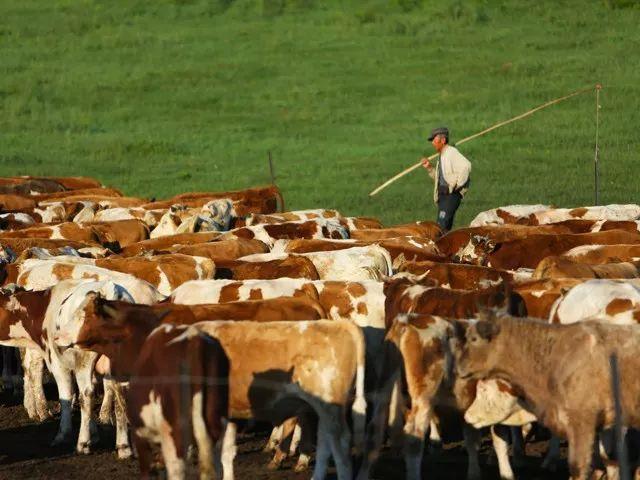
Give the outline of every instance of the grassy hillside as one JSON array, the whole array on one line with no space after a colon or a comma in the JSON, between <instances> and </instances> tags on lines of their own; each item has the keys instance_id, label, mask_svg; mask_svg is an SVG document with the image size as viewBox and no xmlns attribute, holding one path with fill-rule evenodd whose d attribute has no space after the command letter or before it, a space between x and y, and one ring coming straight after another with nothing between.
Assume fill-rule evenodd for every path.
<instances>
[{"instance_id":1,"label":"grassy hillside","mask_svg":"<svg viewBox=\"0 0 640 480\"><path fill-rule=\"evenodd\" d=\"M367 194L379 183L432 151L425 134L434 126L448 124L455 141L552 98L598 82L603 82L600 137L602 202L639 202L640 189L636 180L640 140L640 4L637 0L489 1L444 1L198 0L13 0L0 3L0 175L21 174L92 175L133 195L161 197L184 191L240 188L269 182L267 151L273 151L277 178L290 208L335 207L348 214L375 215L390 223L436 216L431 199L432 184L422 168L371 199ZM593 200L592 177L595 124L595 96L588 93L460 147L473 163L472 187L456 223L468 222L477 212L500 204L546 202L562 205L590 204Z\"/></svg>"}]
</instances>

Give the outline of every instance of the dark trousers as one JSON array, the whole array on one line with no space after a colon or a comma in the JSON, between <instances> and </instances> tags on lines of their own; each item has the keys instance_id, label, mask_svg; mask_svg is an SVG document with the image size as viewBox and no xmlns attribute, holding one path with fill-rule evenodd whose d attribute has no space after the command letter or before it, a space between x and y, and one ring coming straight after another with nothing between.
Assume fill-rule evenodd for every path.
<instances>
[{"instance_id":1,"label":"dark trousers","mask_svg":"<svg viewBox=\"0 0 640 480\"><path fill-rule=\"evenodd\" d=\"M438 215L437 222L444 232L448 232L452 228L455 214L461 203L462 196L458 191L450 194L439 195L438 202Z\"/></svg>"}]
</instances>

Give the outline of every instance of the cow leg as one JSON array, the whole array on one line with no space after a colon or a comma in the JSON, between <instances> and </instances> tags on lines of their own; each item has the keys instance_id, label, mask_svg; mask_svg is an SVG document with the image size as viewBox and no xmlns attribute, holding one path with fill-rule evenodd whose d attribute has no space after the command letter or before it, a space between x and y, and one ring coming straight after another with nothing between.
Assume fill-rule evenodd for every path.
<instances>
[{"instance_id":1,"label":"cow leg","mask_svg":"<svg viewBox=\"0 0 640 480\"><path fill-rule=\"evenodd\" d=\"M404 453L406 468L406 478L410 480L415 479L419 480L421 477L421 468L426 430L430 422L431 408L430 403L422 398L417 398L413 404L406 421L404 429Z\"/></svg>"},{"instance_id":2,"label":"cow leg","mask_svg":"<svg viewBox=\"0 0 640 480\"><path fill-rule=\"evenodd\" d=\"M480 431L465 423L463 427L463 433L465 446L468 456L468 464L467 479L472 480L481 479L481 471L479 461Z\"/></svg>"},{"instance_id":3,"label":"cow leg","mask_svg":"<svg viewBox=\"0 0 640 480\"><path fill-rule=\"evenodd\" d=\"M102 402L98 418L99 422L104 425L109 425L113 423L113 419L112 415L114 394L113 387L114 380L109 380L105 378L103 381L103 387L104 393Z\"/></svg>"},{"instance_id":4,"label":"cow leg","mask_svg":"<svg viewBox=\"0 0 640 480\"><path fill-rule=\"evenodd\" d=\"M274 451L279 443L281 442L283 429L283 423L273 428L270 436L263 450L266 453Z\"/></svg>"},{"instance_id":5,"label":"cow leg","mask_svg":"<svg viewBox=\"0 0 640 480\"><path fill-rule=\"evenodd\" d=\"M620 470L617 458L614 457L615 453L615 439L614 430L610 428L611 429L606 429L600 432L598 444L599 450L599 457L603 464L606 470L606 476L607 480L619 480L620 476ZM626 428L623 428L623 438L626 437Z\"/></svg>"},{"instance_id":6,"label":"cow leg","mask_svg":"<svg viewBox=\"0 0 640 480\"><path fill-rule=\"evenodd\" d=\"M49 411L43 385L44 371L44 359L42 356L41 352L35 349L27 349L30 354L31 382L32 396L34 400L37 417L42 421L46 420L52 416L52 413Z\"/></svg>"},{"instance_id":7,"label":"cow leg","mask_svg":"<svg viewBox=\"0 0 640 480\"><path fill-rule=\"evenodd\" d=\"M3 364L2 371L2 387L3 391L8 392L13 391L14 389L12 370L13 362L13 347L0 346L0 350L2 351L2 360Z\"/></svg>"},{"instance_id":8,"label":"cow leg","mask_svg":"<svg viewBox=\"0 0 640 480\"><path fill-rule=\"evenodd\" d=\"M193 395L192 402L192 419L193 433L198 449L199 473L201 480L205 480L214 478L214 467L213 442L207 427L204 416L203 391L198 391Z\"/></svg>"},{"instance_id":9,"label":"cow leg","mask_svg":"<svg viewBox=\"0 0 640 480\"><path fill-rule=\"evenodd\" d=\"M35 420L39 420L36 407L36 402L34 392L34 379L32 363L33 363L31 349L20 349L23 365L23 405L30 419Z\"/></svg>"},{"instance_id":10,"label":"cow leg","mask_svg":"<svg viewBox=\"0 0 640 480\"><path fill-rule=\"evenodd\" d=\"M501 479L512 480L515 478L509 461L508 448L508 440L509 432L508 428L500 425L491 426L491 434L493 445L498 461L499 470Z\"/></svg>"},{"instance_id":11,"label":"cow leg","mask_svg":"<svg viewBox=\"0 0 640 480\"><path fill-rule=\"evenodd\" d=\"M435 417L432 417L429 428L429 445L431 449L436 450L440 450L442 447L442 439L440 434L439 427L438 423Z\"/></svg>"},{"instance_id":12,"label":"cow leg","mask_svg":"<svg viewBox=\"0 0 640 480\"><path fill-rule=\"evenodd\" d=\"M588 480L590 472L592 456L595 438L595 424L590 423L580 425L570 424L567 434L567 438L569 445L568 459L570 476L571 480Z\"/></svg>"},{"instance_id":13,"label":"cow leg","mask_svg":"<svg viewBox=\"0 0 640 480\"><path fill-rule=\"evenodd\" d=\"M168 480L181 480L185 478L186 468L184 458L178 451L175 439L170 428L163 428L160 432L160 444Z\"/></svg>"},{"instance_id":14,"label":"cow leg","mask_svg":"<svg viewBox=\"0 0 640 480\"><path fill-rule=\"evenodd\" d=\"M336 417L334 416L330 423L330 442L332 454L336 468L338 480L352 480L353 476L350 454L351 435L349 427L346 421L344 410Z\"/></svg>"},{"instance_id":15,"label":"cow leg","mask_svg":"<svg viewBox=\"0 0 640 480\"><path fill-rule=\"evenodd\" d=\"M312 480L325 480L329 460L331 453L331 448L329 435L329 428L326 419L321 417L318 424L316 458L315 465L312 477Z\"/></svg>"},{"instance_id":16,"label":"cow leg","mask_svg":"<svg viewBox=\"0 0 640 480\"><path fill-rule=\"evenodd\" d=\"M52 355L49 368L55 379L58 390L60 405L60 423L58 432L51 445L57 445L72 442L72 408L73 388L71 372L62 365L55 355Z\"/></svg>"},{"instance_id":17,"label":"cow leg","mask_svg":"<svg viewBox=\"0 0 640 480\"><path fill-rule=\"evenodd\" d=\"M234 480L234 470L233 463L237 452L236 441L236 433L237 427L235 423L228 421L221 440L216 445L216 450L220 452L220 454L216 453L217 456L222 464L223 474L223 480Z\"/></svg>"},{"instance_id":18,"label":"cow leg","mask_svg":"<svg viewBox=\"0 0 640 480\"><path fill-rule=\"evenodd\" d=\"M125 396L125 385L123 384L114 382L112 386L115 407L116 429L116 446L117 454L119 459L126 459L131 458L132 453L129 441L128 430L128 421Z\"/></svg>"},{"instance_id":19,"label":"cow leg","mask_svg":"<svg viewBox=\"0 0 640 480\"><path fill-rule=\"evenodd\" d=\"M21 349L21 354L24 349L23 359L24 383L24 405L30 418L34 420L43 421L51 416L51 414L48 409L43 384L43 373L44 369L43 358L40 352L33 348Z\"/></svg>"},{"instance_id":20,"label":"cow leg","mask_svg":"<svg viewBox=\"0 0 640 480\"><path fill-rule=\"evenodd\" d=\"M308 412L306 413L302 413L298 418L298 427L300 431L300 437L299 448L300 454L294 468L295 473L305 471L309 468L310 458L312 453L315 435L317 431L316 413Z\"/></svg>"},{"instance_id":21,"label":"cow leg","mask_svg":"<svg viewBox=\"0 0 640 480\"><path fill-rule=\"evenodd\" d=\"M92 375L97 355L93 353L83 353L79 354L86 358L83 358L82 365L76 372L76 379L78 387L81 416L80 428L76 450L79 453L86 454L90 453L92 440L92 436L97 442L97 430L93 416L93 410L94 388L92 380Z\"/></svg>"},{"instance_id":22,"label":"cow leg","mask_svg":"<svg viewBox=\"0 0 640 480\"><path fill-rule=\"evenodd\" d=\"M513 462L515 466L522 466L525 464L525 460L526 456L525 451L524 438L527 434L523 431L525 427L510 427L510 431L511 435L513 450ZM530 430L530 423L529 428Z\"/></svg>"},{"instance_id":23,"label":"cow leg","mask_svg":"<svg viewBox=\"0 0 640 480\"><path fill-rule=\"evenodd\" d=\"M557 436L553 435L549 441L547 453L541 465L541 468L554 472L557 468L557 462L560 456L560 440Z\"/></svg>"},{"instance_id":24,"label":"cow leg","mask_svg":"<svg viewBox=\"0 0 640 480\"><path fill-rule=\"evenodd\" d=\"M152 451L152 447L150 443L147 439L140 436L135 432L132 434L133 438L133 442L136 450L140 472L140 478L145 480L150 478L151 469L153 458Z\"/></svg>"},{"instance_id":25,"label":"cow leg","mask_svg":"<svg viewBox=\"0 0 640 480\"><path fill-rule=\"evenodd\" d=\"M276 470L280 468L287 456L286 452L292 442L291 442L295 429L297 426L297 417L292 417L282 422L282 429L281 440L275 449L275 453L267 468L270 470Z\"/></svg>"}]
</instances>

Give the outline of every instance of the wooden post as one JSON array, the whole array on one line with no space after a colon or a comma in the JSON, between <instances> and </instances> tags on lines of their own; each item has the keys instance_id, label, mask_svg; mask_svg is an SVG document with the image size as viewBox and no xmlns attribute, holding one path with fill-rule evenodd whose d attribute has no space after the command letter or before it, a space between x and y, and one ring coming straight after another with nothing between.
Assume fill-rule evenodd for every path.
<instances>
[{"instance_id":1,"label":"wooden post","mask_svg":"<svg viewBox=\"0 0 640 480\"><path fill-rule=\"evenodd\" d=\"M273 185L275 185L275 174L271 151L268 151L268 159L270 171L271 183Z\"/></svg>"},{"instance_id":2,"label":"wooden post","mask_svg":"<svg viewBox=\"0 0 640 480\"><path fill-rule=\"evenodd\" d=\"M594 166L594 205L599 205L599 137L599 112L600 108L599 95L602 88L602 84L596 84L595 90L596 92L596 128L595 143Z\"/></svg>"}]
</instances>

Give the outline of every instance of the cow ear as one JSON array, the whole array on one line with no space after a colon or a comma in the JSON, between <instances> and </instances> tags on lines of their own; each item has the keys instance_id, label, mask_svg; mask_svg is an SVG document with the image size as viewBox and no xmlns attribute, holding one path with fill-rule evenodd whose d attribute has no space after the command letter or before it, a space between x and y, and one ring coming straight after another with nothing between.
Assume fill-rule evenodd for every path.
<instances>
[{"instance_id":1,"label":"cow ear","mask_svg":"<svg viewBox=\"0 0 640 480\"><path fill-rule=\"evenodd\" d=\"M476 330L479 336L487 341L491 341L499 332L499 327L497 323L492 321L482 320L476 324Z\"/></svg>"}]
</instances>

